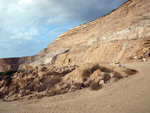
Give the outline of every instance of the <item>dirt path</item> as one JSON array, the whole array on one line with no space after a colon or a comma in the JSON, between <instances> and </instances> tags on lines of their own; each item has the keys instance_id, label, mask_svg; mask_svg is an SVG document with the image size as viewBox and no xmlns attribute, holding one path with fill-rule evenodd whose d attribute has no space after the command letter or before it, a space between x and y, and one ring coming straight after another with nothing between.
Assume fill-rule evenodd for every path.
<instances>
[{"instance_id":1,"label":"dirt path","mask_svg":"<svg viewBox=\"0 0 150 113\"><path fill-rule=\"evenodd\" d=\"M52 97L47 97L43 98L40 100L28 100L30 101L25 100L10 102L4 102L0 99L0 113L53 113L150 113L150 62L145 62L147 63L136 63L126 64L127 67L134 68L138 70L140 72L136 75L134 75L127 78L125 78L115 83L104 86L101 90L97 91L91 91L88 89L84 89L82 90L69 93Z\"/></svg>"}]
</instances>

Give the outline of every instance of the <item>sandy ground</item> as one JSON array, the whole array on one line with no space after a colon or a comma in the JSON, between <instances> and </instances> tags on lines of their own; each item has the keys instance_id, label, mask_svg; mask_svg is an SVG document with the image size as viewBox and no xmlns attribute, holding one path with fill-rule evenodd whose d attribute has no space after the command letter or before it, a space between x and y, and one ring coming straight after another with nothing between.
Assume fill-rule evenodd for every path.
<instances>
[{"instance_id":1,"label":"sandy ground","mask_svg":"<svg viewBox=\"0 0 150 113\"><path fill-rule=\"evenodd\" d=\"M4 102L0 99L0 113L53 113L150 113L150 62L145 62L147 63L134 63L126 64L127 67L133 68L139 70L138 74L122 79L118 82L106 85L100 90L98 91L92 91L88 89L84 89L82 90L69 93L63 95L59 95L52 97L45 97L40 100L22 100L10 102Z\"/></svg>"}]
</instances>

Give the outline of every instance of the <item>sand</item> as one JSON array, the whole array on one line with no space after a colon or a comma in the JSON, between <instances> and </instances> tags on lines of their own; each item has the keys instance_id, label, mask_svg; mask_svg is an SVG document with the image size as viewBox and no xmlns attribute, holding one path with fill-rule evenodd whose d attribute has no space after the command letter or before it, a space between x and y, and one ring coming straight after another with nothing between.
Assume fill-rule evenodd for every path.
<instances>
[{"instance_id":1,"label":"sand","mask_svg":"<svg viewBox=\"0 0 150 113\"><path fill-rule=\"evenodd\" d=\"M133 68L139 71L138 74L119 80L118 82L105 85L101 90L97 91L92 91L89 89L84 89L77 91L65 94L55 96L51 97L45 97L39 100L35 99L29 100L21 100L9 102L4 102L0 99L0 113L150 113L150 62L145 62L141 63L130 63L125 65L128 67Z\"/></svg>"}]
</instances>

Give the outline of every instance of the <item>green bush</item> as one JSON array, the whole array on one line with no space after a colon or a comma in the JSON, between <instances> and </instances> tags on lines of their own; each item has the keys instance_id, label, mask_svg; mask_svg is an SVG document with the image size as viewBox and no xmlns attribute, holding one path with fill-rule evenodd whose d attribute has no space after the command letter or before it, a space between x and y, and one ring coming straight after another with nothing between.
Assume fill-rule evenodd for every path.
<instances>
[{"instance_id":1,"label":"green bush","mask_svg":"<svg viewBox=\"0 0 150 113\"><path fill-rule=\"evenodd\" d=\"M4 72L0 72L0 75L3 75Z\"/></svg>"},{"instance_id":2,"label":"green bush","mask_svg":"<svg viewBox=\"0 0 150 113\"><path fill-rule=\"evenodd\" d=\"M12 78L11 78L13 73L15 73L15 71L11 70L9 70L5 72L0 72L0 80L4 79L5 81L5 85L8 86L11 84Z\"/></svg>"},{"instance_id":3,"label":"green bush","mask_svg":"<svg viewBox=\"0 0 150 113\"><path fill-rule=\"evenodd\" d=\"M16 72L12 70L9 70L5 72L0 72L0 76L12 75L12 74Z\"/></svg>"},{"instance_id":4,"label":"green bush","mask_svg":"<svg viewBox=\"0 0 150 113\"><path fill-rule=\"evenodd\" d=\"M11 70L7 70L9 71L5 72L5 75L11 75L16 71Z\"/></svg>"}]
</instances>

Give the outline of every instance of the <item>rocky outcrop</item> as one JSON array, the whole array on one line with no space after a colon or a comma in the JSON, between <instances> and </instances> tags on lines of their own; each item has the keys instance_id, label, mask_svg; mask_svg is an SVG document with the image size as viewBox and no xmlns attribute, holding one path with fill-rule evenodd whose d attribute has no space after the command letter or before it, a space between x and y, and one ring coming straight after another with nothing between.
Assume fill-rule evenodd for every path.
<instances>
[{"instance_id":1,"label":"rocky outcrop","mask_svg":"<svg viewBox=\"0 0 150 113\"><path fill-rule=\"evenodd\" d=\"M2 73L0 73L0 98L3 98L4 101L11 101L25 98L32 99L30 98L35 98L40 99L45 96L52 96L69 92L71 92L85 88L90 87L91 90L97 90L101 89L103 85L110 84L116 82L121 79L137 73L137 71L132 69L124 68L116 66L112 66L110 65L106 67L98 64L87 63L79 67L77 66L67 66L63 67L49 66L24 66L24 68L15 72L13 71L9 71ZM116 72L119 68L120 72ZM27 95L31 96L28 98Z\"/></svg>"},{"instance_id":2,"label":"rocky outcrop","mask_svg":"<svg viewBox=\"0 0 150 113\"><path fill-rule=\"evenodd\" d=\"M0 59L0 72L3 72L9 70L17 70L21 64L25 63L29 63L31 57L23 57L21 58L4 58Z\"/></svg>"},{"instance_id":3,"label":"rocky outcrop","mask_svg":"<svg viewBox=\"0 0 150 113\"><path fill-rule=\"evenodd\" d=\"M32 63L31 64L33 65L52 63L59 66L70 65L80 65L86 63L92 62L107 63L113 63L114 61L127 62L132 61L128 59L132 57L138 58L131 60L134 61L141 60L141 59L137 57L143 56L145 50L147 56L145 56L147 59L150 51L150 46L144 47L144 43L149 43L150 37L150 1L148 0L143 1L139 0L129 0L117 9L109 14L89 23L84 24L74 28L61 35L52 43L44 50L39 53L43 55L39 60Z\"/></svg>"},{"instance_id":4,"label":"rocky outcrop","mask_svg":"<svg viewBox=\"0 0 150 113\"><path fill-rule=\"evenodd\" d=\"M33 66L46 65L53 64L57 66L74 65L81 65L87 63L96 63L94 62L103 63L112 63L116 61L123 62L143 61L147 61L150 56L150 0L129 0L117 9L111 12L111 13L91 22L78 26L66 32L61 35L45 49L35 56L26 58L28 60L19 60L22 62L17 64L17 66L26 63ZM4 62L0 64L1 68L6 67L13 64ZM147 46L144 45L147 44Z\"/></svg>"}]
</instances>

